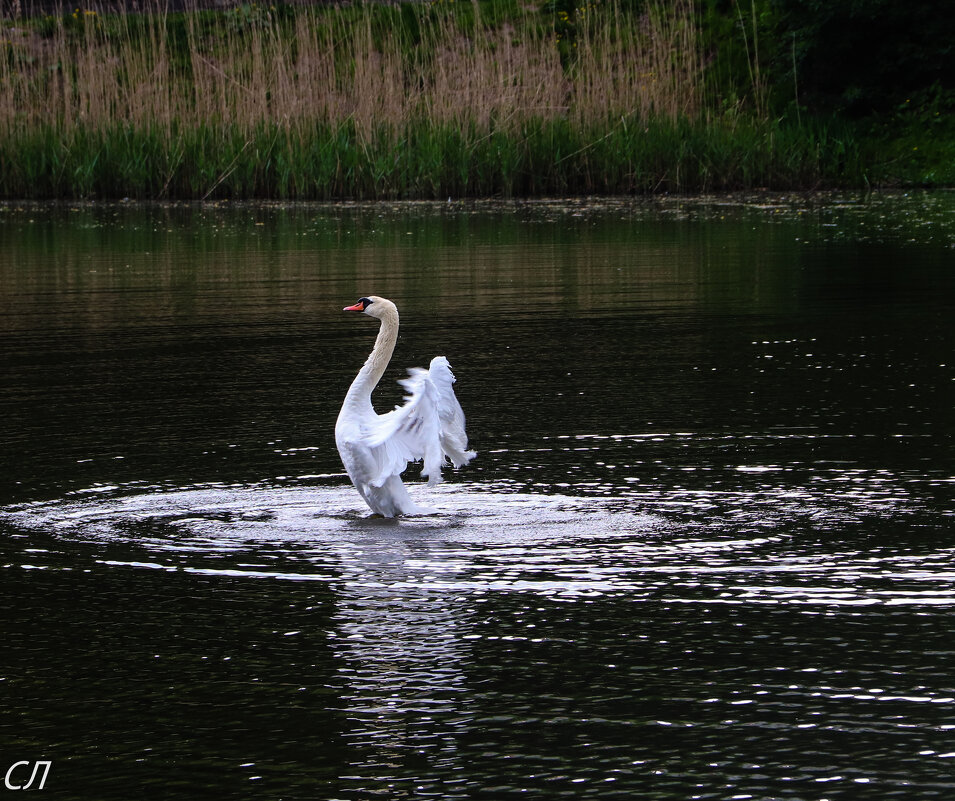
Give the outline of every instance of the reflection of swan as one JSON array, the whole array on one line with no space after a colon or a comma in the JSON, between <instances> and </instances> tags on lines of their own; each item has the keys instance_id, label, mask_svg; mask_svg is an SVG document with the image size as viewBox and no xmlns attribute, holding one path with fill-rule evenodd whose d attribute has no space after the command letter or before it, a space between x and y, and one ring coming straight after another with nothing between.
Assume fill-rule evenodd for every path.
<instances>
[{"instance_id":1,"label":"reflection of swan","mask_svg":"<svg viewBox=\"0 0 955 801\"><path fill-rule=\"evenodd\" d=\"M423 472L432 486L441 480L441 468L448 457L457 468L467 463L476 453L467 450L464 415L452 388L455 380L446 358L442 356L433 359L428 370L417 368L410 370L410 377L400 382L409 392L405 405L383 415L376 414L371 404L371 394L388 365L396 343L398 331L398 313L394 302L370 295L343 310L363 312L382 321L373 350L347 392L335 429L336 443L348 475L373 512L390 518L398 514L417 514L430 512L414 504L400 478L409 461L423 459Z\"/></svg>"},{"instance_id":2,"label":"reflection of swan","mask_svg":"<svg viewBox=\"0 0 955 801\"><path fill-rule=\"evenodd\" d=\"M468 667L475 650L468 635L474 636L473 616L460 604L458 571L461 551L438 536L421 536L432 529L420 518L401 534L370 538L366 527L336 529L327 550L321 549L336 565L335 613L331 619L332 634L328 642L339 672L333 684L340 688L333 702L342 723L340 785L351 790L334 795L338 798L376 798L388 784L390 798L467 798L467 790L454 784L454 777L461 779L468 769L461 756L472 721L480 714L468 686ZM439 531L446 531L444 520Z\"/></svg>"}]
</instances>

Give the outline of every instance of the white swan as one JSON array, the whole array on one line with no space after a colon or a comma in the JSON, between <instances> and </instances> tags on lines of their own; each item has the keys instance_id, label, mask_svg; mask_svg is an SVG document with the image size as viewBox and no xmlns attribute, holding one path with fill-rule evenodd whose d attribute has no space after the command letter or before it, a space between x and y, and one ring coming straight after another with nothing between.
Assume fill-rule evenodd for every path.
<instances>
[{"instance_id":1,"label":"white swan","mask_svg":"<svg viewBox=\"0 0 955 801\"><path fill-rule=\"evenodd\" d=\"M361 312L382 321L373 350L348 390L335 427L336 444L349 477L372 511L385 517L407 514L426 514L434 511L415 505L400 478L409 461L423 459L422 474L431 486L442 480L441 469L448 457L456 468L464 465L477 454L467 449L464 414L452 388L455 379L445 356L434 357L428 370L417 368L409 370L410 377L399 382L409 391L405 404L379 416L373 409L370 396L389 364L397 339L399 322L396 304L382 297L368 296L343 310Z\"/></svg>"}]
</instances>

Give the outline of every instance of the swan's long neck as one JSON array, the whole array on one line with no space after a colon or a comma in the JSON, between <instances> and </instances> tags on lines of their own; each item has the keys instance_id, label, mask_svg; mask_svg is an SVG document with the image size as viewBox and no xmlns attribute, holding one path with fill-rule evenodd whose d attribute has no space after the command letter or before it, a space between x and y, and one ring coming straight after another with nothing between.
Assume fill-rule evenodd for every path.
<instances>
[{"instance_id":1,"label":"swan's long neck","mask_svg":"<svg viewBox=\"0 0 955 801\"><path fill-rule=\"evenodd\" d=\"M348 390L345 401L345 405L366 402L370 404L370 395L382 377L391 359L397 340L399 323L397 311L390 311L381 318L381 325L372 351Z\"/></svg>"}]
</instances>

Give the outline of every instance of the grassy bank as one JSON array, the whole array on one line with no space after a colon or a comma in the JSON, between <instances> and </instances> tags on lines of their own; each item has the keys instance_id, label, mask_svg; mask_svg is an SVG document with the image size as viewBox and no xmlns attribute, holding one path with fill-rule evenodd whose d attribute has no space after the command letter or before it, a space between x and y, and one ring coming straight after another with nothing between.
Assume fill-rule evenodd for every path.
<instances>
[{"instance_id":1,"label":"grassy bank","mask_svg":"<svg viewBox=\"0 0 955 801\"><path fill-rule=\"evenodd\" d=\"M690 0L670 0L624 7L609 0L586 5L552 4L541 10L510 2L439 3L349 7L244 7L231 11L106 16L89 10L7 24L0 63L0 196L30 198L426 198L851 186L866 183L872 163L852 128L833 122L772 116L744 99L729 104L714 85L700 32L700 16Z\"/></svg>"},{"instance_id":2,"label":"grassy bank","mask_svg":"<svg viewBox=\"0 0 955 801\"><path fill-rule=\"evenodd\" d=\"M667 191L707 191L755 187L786 188L841 184L859 161L853 146L821 129L816 136L802 129L770 129L754 124L724 128L700 122L658 120L589 131L559 120L532 120L504 130L419 123L362 131L354 122L322 123L292 132L279 125L264 122L251 128L203 125L170 131L161 127L118 124L89 131L81 127L66 135L51 125L10 138L0 148L0 186L5 197L40 198L151 198L200 199L224 198L329 199L423 198L645 193Z\"/></svg>"}]
</instances>

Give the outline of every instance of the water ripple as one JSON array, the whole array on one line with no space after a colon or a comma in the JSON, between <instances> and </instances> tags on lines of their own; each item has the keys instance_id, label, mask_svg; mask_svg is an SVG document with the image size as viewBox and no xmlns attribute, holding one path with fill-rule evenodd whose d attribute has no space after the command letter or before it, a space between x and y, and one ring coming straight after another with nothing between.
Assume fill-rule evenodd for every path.
<instances>
[{"instance_id":1,"label":"water ripple","mask_svg":"<svg viewBox=\"0 0 955 801\"><path fill-rule=\"evenodd\" d=\"M660 497L649 491L616 498L563 496L501 491L503 487L477 484L445 485L427 494L439 511L436 515L392 521L366 517L349 486L278 486L264 485L206 486L164 491L102 487L50 502L21 504L0 510L0 521L33 542L40 533L55 542L89 543L97 564L112 568L149 569L260 580L323 582L372 589L386 587L417 594L511 592L570 599L612 596L677 603L854 606L945 606L955 604L955 549L928 546L915 553L889 545L830 542L820 549L818 536L829 527L845 528L847 520L882 514L886 521L911 510L895 508L881 496L875 506L854 496L806 488L760 486L749 492L686 490ZM45 569L56 567L55 544L47 548L25 548L6 567ZM99 554L94 546L123 544L123 553ZM687 520L687 506L696 512Z\"/></svg>"}]
</instances>

